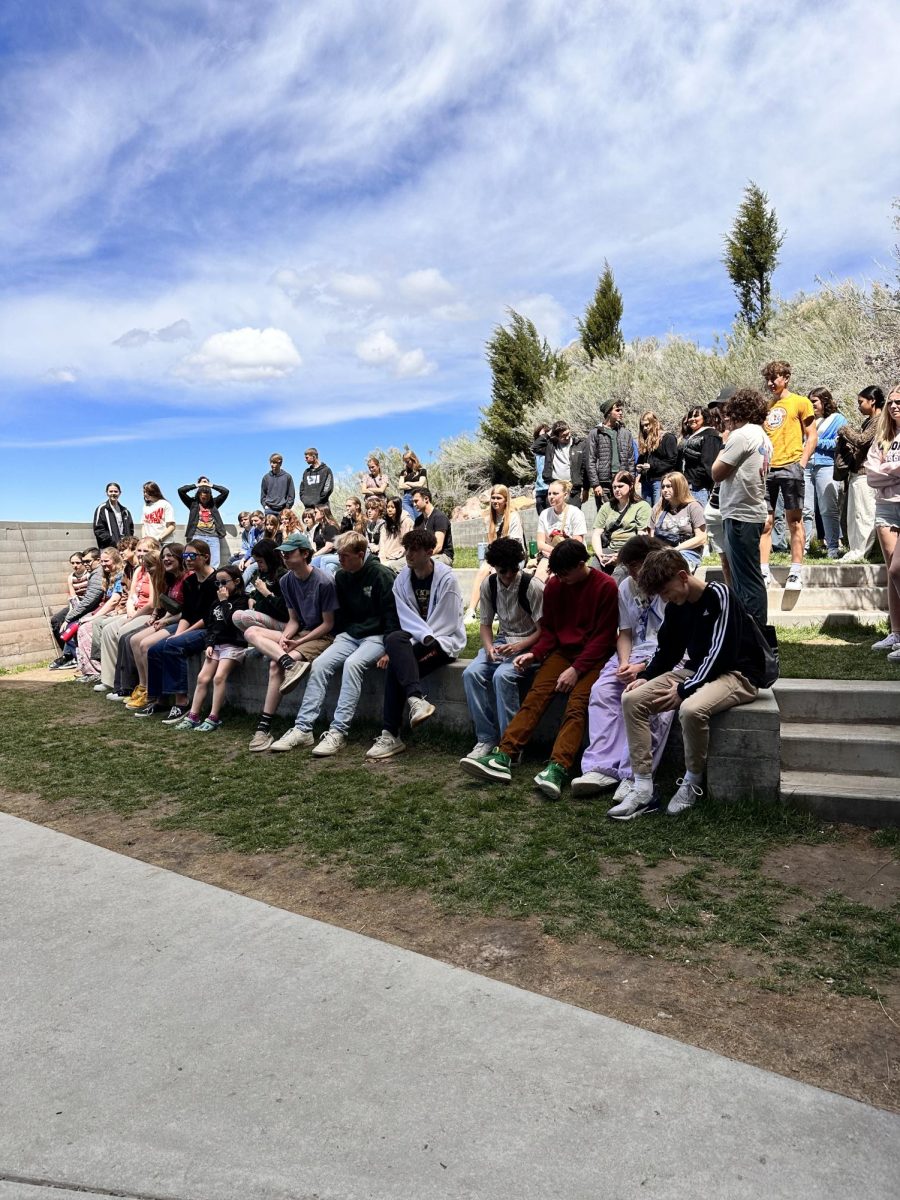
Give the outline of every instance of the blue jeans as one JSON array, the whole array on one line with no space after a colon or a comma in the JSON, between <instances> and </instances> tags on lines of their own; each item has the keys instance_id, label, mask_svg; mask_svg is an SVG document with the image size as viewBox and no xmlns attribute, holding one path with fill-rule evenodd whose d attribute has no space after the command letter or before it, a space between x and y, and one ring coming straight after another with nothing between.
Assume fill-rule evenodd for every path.
<instances>
[{"instance_id":1,"label":"blue jeans","mask_svg":"<svg viewBox=\"0 0 900 1200\"><path fill-rule=\"evenodd\" d=\"M646 477L646 474L641 474L641 490L643 498L654 508L660 497L661 485L662 479L651 480Z\"/></svg>"},{"instance_id":2,"label":"blue jeans","mask_svg":"<svg viewBox=\"0 0 900 1200\"><path fill-rule=\"evenodd\" d=\"M697 489L692 489L691 493L696 501L701 504L704 508L709 498L709 489L703 488L699 488Z\"/></svg>"},{"instance_id":3,"label":"blue jeans","mask_svg":"<svg viewBox=\"0 0 900 1200\"><path fill-rule=\"evenodd\" d=\"M210 564L213 570L219 569L220 561L220 540L218 536L214 535L208 535L196 532L191 540L204 542L210 548Z\"/></svg>"},{"instance_id":4,"label":"blue jeans","mask_svg":"<svg viewBox=\"0 0 900 1200\"><path fill-rule=\"evenodd\" d=\"M833 463L819 465L807 465L804 471L805 488L804 493L803 516L807 546L814 532L815 507L817 506L821 517L827 550L830 556L836 556L840 548L840 504L838 491L833 478Z\"/></svg>"},{"instance_id":5,"label":"blue jeans","mask_svg":"<svg viewBox=\"0 0 900 1200\"><path fill-rule=\"evenodd\" d=\"M333 576L339 568L340 562L339 558L336 552L330 553L321 553L314 555L312 562L312 566L322 569Z\"/></svg>"},{"instance_id":6,"label":"blue jeans","mask_svg":"<svg viewBox=\"0 0 900 1200\"><path fill-rule=\"evenodd\" d=\"M151 646L148 652L148 695L155 697L171 694L187 694L187 657L200 653L205 646L206 636L206 629L198 629L168 638Z\"/></svg>"},{"instance_id":7,"label":"blue jeans","mask_svg":"<svg viewBox=\"0 0 900 1200\"><path fill-rule=\"evenodd\" d=\"M315 721L321 713L330 679L338 667L343 667L341 688L330 727L346 735L349 731L361 692L363 679L366 669L375 664L385 651L383 638L379 635L357 639L344 632L337 635L332 645L316 658L310 669L304 695L295 723L297 729L311 733Z\"/></svg>"},{"instance_id":8,"label":"blue jeans","mask_svg":"<svg viewBox=\"0 0 900 1200\"><path fill-rule=\"evenodd\" d=\"M482 648L477 656L463 672L463 681L469 712L472 717L478 742L498 745L508 725L521 706L522 684L529 684L539 665L534 663L524 674L516 671L511 661L494 662L488 659L486 650ZM504 640L497 638L493 644L502 645Z\"/></svg>"},{"instance_id":9,"label":"blue jeans","mask_svg":"<svg viewBox=\"0 0 900 1200\"><path fill-rule=\"evenodd\" d=\"M411 496L409 492L404 492L401 501L403 511L407 513L414 522L418 517L420 515L413 504Z\"/></svg>"}]
</instances>

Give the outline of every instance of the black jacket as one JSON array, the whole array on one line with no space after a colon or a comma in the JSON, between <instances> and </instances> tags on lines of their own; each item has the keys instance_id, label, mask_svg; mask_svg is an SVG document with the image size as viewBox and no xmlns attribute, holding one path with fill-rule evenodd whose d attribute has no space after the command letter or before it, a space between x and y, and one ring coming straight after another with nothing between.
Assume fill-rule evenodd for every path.
<instances>
[{"instance_id":1,"label":"black jacket","mask_svg":"<svg viewBox=\"0 0 900 1200\"><path fill-rule=\"evenodd\" d=\"M569 446L570 480L573 490L587 487L586 466L587 443L585 438L572 434ZM557 444L546 435L537 435L531 446L531 454L543 456L544 463L542 477L548 485L554 480L553 469L553 457Z\"/></svg>"},{"instance_id":2,"label":"black jacket","mask_svg":"<svg viewBox=\"0 0 900 1200\"><path fill-rule=\"evenodd\" d=\"M648 453L639 453L638 462L648 464L649 470L641 473L641 478L650 481L661 480L665 475L680 469L680 461L678 441L674 433L665 431L662 436L658 447Z\"/></svg>"},{"instance_id":3,"label":"black jacket","mask_svg":"<svg viewBox=\"0 0 900 1200\"><path fill-rule=\"evenodd\" d=\"M723 583L708 584L698 601L681 604L668 603L665 608L664 619L658 633L658 646L643 675L645 679L655 678L675 668L687 653L686 669L692 674L690 678L679 683L677 691L684 700L706 684L729 672L740 671L754 686L761 687L765 666L758 642L751 628L752 619L734 593Z\"/></svg>"},{"instance_id":4,"label":"black jacket","mask_svg":"<svg viewBox=\"0 0 900 1200\"><path fill-rule=\"evenodd\" d=\"M216 581L216 572L212 570L208 577L202 581L193 572L186 576L183 586L182 612L181 616L190 626L200 622L206 623L212 608L217 598Z\"/></svg>"},{"instance_id":5,"label":"black jacket","mask_svg":"<svg viewBox=\"0 0 900 1200\"><path fill-rule=\"evenodd\" d=\"M185 540L190 541L195 535L199 518L200 504L196 497L197 484L188 484L178 488L179 497L189 510L185 533ZM216 533L220 538L225 536L225 527L218 509L226 501L230 490L222 486L212 484L210 488L213 494L210 505Z\"/></svg>"},{"instance_id":6,"label":"black jacket","mask_svg":"<svg viewBox=\"0 0 900 1200\"><path fill-rule=\"evenodd\" d=\"M723 442L720 434L711 427L705 426L684 438L681 450L682 472L685 476L692 492L698 489L711 490L714 483L711 474L711 467L722 448Z\"/></svg>"},{"instance_id":7,"label":"black jacket","mask_svg":"<svg viewBox=\"0 0 900 1200\"><path fill-rule=\"evenodd\" d=\"M121 537L134 535L134 526L133 519L129 511L124 506L120 506L121 534L116 536L115 531L116 527L111 506L108 501L96 507L93 518L93 529L96 545L100 549L116 546Z\"/></svg>"}]
</instances>

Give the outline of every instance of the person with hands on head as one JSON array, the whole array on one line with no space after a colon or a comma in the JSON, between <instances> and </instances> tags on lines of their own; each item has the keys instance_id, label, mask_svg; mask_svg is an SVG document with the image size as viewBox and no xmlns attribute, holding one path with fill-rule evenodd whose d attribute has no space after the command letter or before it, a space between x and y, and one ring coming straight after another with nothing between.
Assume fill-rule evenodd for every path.
<instances>
[{"instance_id":1,"label":"person with hands on head","mask_svg":"<svg viewBox=\"0 0 900 1200\"><path fill-rule=\"evenodd\" d=\"M724 583L707 583L695 577L679 551L667 547L647 557L638 577L638 587L647 598L659 596L666 604L655 653L643 672L626 686L622 706L634 779L630 788L609 815L624 819L651 803L653 784L651 722L656 714L677 710L683 733L686 771L665 811L674 816L691 807L700 796L708 752L710 716L756 698L766 670L761 631L737 598Z\"/></svg>"},{"instance_id":2,"label":"person with hands on head","mask_svg":"<svg viewBox=\"0 0 900 1200\"><path fill-rule=\"evenodd\" d=\"M225 527L219 510L229 496L229 489L223 486L211 484L207 477L201 475L196 484L181 485L178 490L179 497L189 510L185 533L186 541L201 539L210 547L211 556L210 561L214 570L218 568L220 557L220 541L225 535Z\"/></svg>"},{"instance_id":3,"label":"person with hands on head","mask_svg":"<svg viewBox=\"0 0 900 1200\"><path fill-rule=\"evenodd\" d=\"M261 752L270 749L275 743L271 728L281 697L297 687L311 664L334 641L334 626L338 603L334 579L330 574L312 566L313 546L304 533L295 533L286 538L278 548L287 571L279 579L282 598L287 607L288 621L282 630L252 624L244 630L247 642L269 659L269 678L262 712L249 746L250 751Z\"/></svg>"},{"instance_id":4,"label":"person with hands on head","mask_svg":"<svg viewBox=\"0 0 900 1200\"><path fill-rule=\"evenodd\" d=\"M496 572L482 581L480 601L482 649L462 674L469 711L474 723L477 742L468 757L479 758L489 754L500 742L510 722L520 708L522 693L537 669L537 662L518 670L514 665L515 658L531 649L540 637L544 584L534 576L522 570L524 552L521 538L501 537L487 545L486 561ZM493 628L495 618L499 623L496 637Z\"/></svg>"},{"instance_id":5,"label":"person with hands on head","mask_svg":"<svg viewBox=\"0 0 900 1200\"><path fill-rule=\"evenodd\" d=\"M659 544L649 536L636 535L622 547L620 560L628 573L618 588L619 628L615 653L605 665L591 691L588 713L588 746L582 757L582 775L572 781L572 795L591 795L619 784L612 800L618 802L631 790L633 779L621 703L624 689L640 675L656 650L658 630L663 621L665 605L659 597L648 598L640 591L637 582L641 569L651 554L659 550ZM673 717L672 712L655 715L651 724L653 764L657 766L662 756ZM627 820L659 809L651 794L643 806L620 813L616 803L607 813L615 819Z\"/></svg>"},{"instance_id":6,"label":"person with hands on head","mask_svg":"<svg viewBox=\"0 0 900 1200\"><path fill-rule=\"evenodd\" d=\"M556 693L568 696L563 719L552 749L550 762L533 780L539 790L550 798L557 799L581 746L591 688L615 647L618 625L618 590L612 578L587 566L588 552L583 543L570 539L555 546L548 565L552 576L544 590L540 636L530 649L514 657L514 666L522 672L537 662L540 667L517 715L511 720L495 751L482 757L461 759L460 765L464 772L482 780L511 782L511 764L527 746L541 718Z\"/></svg>"}]
</instances>

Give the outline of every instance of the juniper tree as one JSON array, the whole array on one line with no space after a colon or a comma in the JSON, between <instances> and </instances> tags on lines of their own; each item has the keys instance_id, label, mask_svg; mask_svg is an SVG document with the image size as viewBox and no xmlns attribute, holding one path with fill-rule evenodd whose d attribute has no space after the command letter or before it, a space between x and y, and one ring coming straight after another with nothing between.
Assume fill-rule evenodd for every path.
<instances>
[{"instance_id":1,"label":"juniper tree","mask_svg":"<svg viewBox=\"0 0 900 1200\"><path fill-rule=\"evenodd\" d=\"M616 358L621 354L624 344L620 326L623 309L622 296L617 287L609 264L605 261L604 270L598 281L593 299L586 309L584 319L577 321L582 345L590 359Z\"/></svg>"},{"instance_id":2,"label":"juniper tree","mask_svg":"<svg viewBox=\"0 0 900 1200\"><path fill-rule=\"evenodd\" d=\"M525 409L541 400L544 379L563 379L566 373L565 363L544 338L540 339L533 321L509 308L509 326L498 325L486 345L486 355L492 373L491 404L482 410L481 435L491 445L494 481L514 482L515 478L510 469L510 459L513 455L527 450L530 440L519 428Z\"/></svg>"},{"instance_id":3,"label":"juniper tree","mask_svg":"<svg viewBox=\"0 0 900 1200\"><path fill-rule=\"evenodd\" d=\"M740 304L740 316L753 334L765 335L771 311L771 281L779 260L779 254L785 235L779 231L779 223L773 206L769 207L767 194L751 181L746 188L730 233L726 236L723 260Z\"/></svg>"}]
</instances>

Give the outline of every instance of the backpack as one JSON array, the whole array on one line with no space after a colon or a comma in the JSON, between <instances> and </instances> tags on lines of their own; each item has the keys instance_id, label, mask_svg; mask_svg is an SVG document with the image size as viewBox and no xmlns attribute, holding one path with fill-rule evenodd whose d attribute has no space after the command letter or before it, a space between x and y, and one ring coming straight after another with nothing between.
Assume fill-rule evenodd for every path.
<instances>
[{"instance_id":1,"label":"backpack","mask_svg":"<svg viewBox=\"0 0 900 1200\"><path fill-rule=\"evenodd\" d=\"M518 603L531 617L532 613L530 601L528 597L528 589L531 582L534 577L532 573L522 571L518 589ZM497 611L498 589L497 574L491 574L488 578L489 595L495 612Z\"/></svg>"},{"instance_id":2,"label":"backpack","mask_svg":"<svg viewBox=\"0 0 900 1200\"><path fill-rule=\"evenodd\" d=\"M771 688L778 679L780 674L780 660L778 647L777 632L773 625L760 626L756 619L750 614L746 613L746 618L749 623L752 637L760 654L761 659L760 682L758 686L762 688Z\"/></svg>"}]
</instances>

